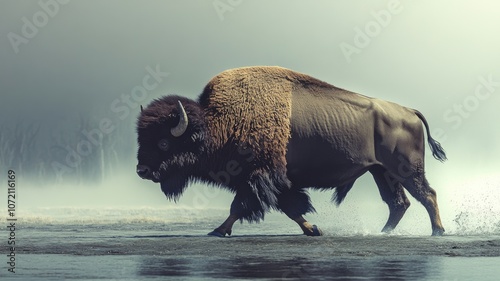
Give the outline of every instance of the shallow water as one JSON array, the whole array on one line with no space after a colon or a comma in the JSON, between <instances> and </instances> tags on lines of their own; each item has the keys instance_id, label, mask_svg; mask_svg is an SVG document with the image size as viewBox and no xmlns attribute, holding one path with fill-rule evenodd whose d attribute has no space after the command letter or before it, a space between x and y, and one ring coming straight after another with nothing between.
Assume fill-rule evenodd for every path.
<instances>
[{"instance_id":1,"label":"shallow water","mask_svg":"<svg viewBox=\"0 0 500 281\"><path fill-rule=\"evenodd\" d=\"M278 280L316 280L375 279L406 280L410 279L443 280L497 280L500 273L500 235L493 233L481 235L451 235L440 237L417 235L394 234L386 235L375 233L349 235L329 232L324 237L307 237L300 234L297 227L281 216L271 216L262 224L235 224L236 235L229 238L207 237L206 233L218 225L226 211L216 210L157 209L151 208L125 209L40 208L26 213L18 222L16 232L16 274L8 272L6 264L8 258L3 254L4 260L0 276L2 280L18 279L27 280L96 279L137 280L152 279L190 280L251 279Z\"/></svg>"},{"instance_id":2,"label":"shallow water","mask_svg":"<svg viewBox=\"0 0 500 281\"><path fill-rule=\"evenodd\" d=\"M134 255L108 255L88 256L66 255L61 254L53 255L32 254L23 257L23 262L34 265L15 275L24 280L35 279L39 280L84 279L102 279L135 280L153 279L164 280L168 277L172 280L218 280L222 279L237 280L259 279L270 280L343 280L347 279L404 280L498 280L498 258L478 257L474 258L400 255L401 256L370 256L366 257L350 256L337 256L326 259L314 260L308 257L259 257L233 256L223 257L215 255L211 256L189 256L182 255L177 257ZM2 273L2 280L9 280L6 275Z\"/></svg>"}]
</instances>

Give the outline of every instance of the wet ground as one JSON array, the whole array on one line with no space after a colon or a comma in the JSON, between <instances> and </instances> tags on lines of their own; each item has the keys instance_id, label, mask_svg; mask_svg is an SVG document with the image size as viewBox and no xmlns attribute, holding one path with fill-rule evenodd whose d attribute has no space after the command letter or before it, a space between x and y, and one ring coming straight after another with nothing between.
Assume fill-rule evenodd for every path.
<instances>
[{"instance_id":1,"label":"wet ground","mask_svg":"<svg viewBox=\"0 0 500 281\"><path fill-rule=\"evenodd\" d=\"M188 280L253 279L276 280L346 280L350 279L381 280L406 280L410 279L427 280L497 280L500 273L500 237L491 236L487 237L476 236L472 237L449 236L439 237L414 237L387 235L307 237L300 235L244 235L227 238L208 237L204 235L146 235L104 236L105 230L97 237L92 235L76 235L67 239L29 238L17 252L17 264L15 277L23 279L109 279L132 280L155 279ZM3 280L15 276L4 269L0 274Z\"/></svg>"}]
</instances>

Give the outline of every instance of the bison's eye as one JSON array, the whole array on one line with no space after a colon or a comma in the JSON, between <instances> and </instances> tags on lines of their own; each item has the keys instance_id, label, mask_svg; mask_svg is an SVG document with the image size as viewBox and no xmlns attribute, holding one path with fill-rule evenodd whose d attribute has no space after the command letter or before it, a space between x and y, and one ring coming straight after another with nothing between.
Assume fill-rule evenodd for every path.
<instances>
[{"instance_id":1,"label":"bison's eye","mask_svg":"<svg viewBox=\"0 0 500 281\"><path fill-rule=\"evenodd\" d=\"M158 142L158 146L161 150L166 151L168 150L168 145L169 147L168 141L165 139L163 139Z\"/></svg>"}]
</instances>

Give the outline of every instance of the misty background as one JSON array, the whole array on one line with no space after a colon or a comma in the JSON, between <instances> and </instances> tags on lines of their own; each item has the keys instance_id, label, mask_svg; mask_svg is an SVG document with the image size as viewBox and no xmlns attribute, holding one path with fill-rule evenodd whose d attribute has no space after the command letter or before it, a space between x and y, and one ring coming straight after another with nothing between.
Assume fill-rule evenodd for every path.
<instances>
[{"instance_id":1,"label":"misty background","mask_svg":"<svg viewBox=\"0 0 500 281\"><path fill-rule=\"evenodd\" d=\"M254 65L277 65L305 73L342 88L417 109L425 115L435 138L441 142L449 159L445 164L434 160L427 149L426 171L429 182L437 190L445 227L466 211L480 213L497 212L500 195L500 146L499 112L500 98L500 19L497 14L500 6L496 1L269 1L222 0L190 1L125 1L42 0L38 1L0 1L0 178L5 179L9 168L17 172L20 207L82 205L125 206L130 204L163 206L175 204L166 201L157 185L139 179L135 174L136 139L135 122L140 106L164 95L176 94L195 99L213 76L226 69ZM330 194L312 192L318 215L331 220L333 214L359 214L359 221L375 211L387 212L370 175L360 178L343 206L337 210L328 201ZM232 196L225 191L195 184L178 203L188 209L207 205L228 209ZM428 230L426 210L411 198L414 203L403 223L411 225L414 219L424 222L424 230ZM381 228L386 215L377 215Z\"/></svg>"}]
</instances>

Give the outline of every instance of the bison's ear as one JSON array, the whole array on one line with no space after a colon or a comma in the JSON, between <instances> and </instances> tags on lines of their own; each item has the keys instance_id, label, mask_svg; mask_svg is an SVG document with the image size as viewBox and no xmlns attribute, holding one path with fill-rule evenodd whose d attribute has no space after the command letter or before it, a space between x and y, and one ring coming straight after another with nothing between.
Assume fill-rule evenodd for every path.
<instances>
[{"instance_id":1,"label":"bison's ear","mask_svg":"<svg viewBox=\"0 0 500 281\"><path fill-rule=\"evenodd\" d=\"M178 100L177 108L179 116L179 122L176 127L171 128L171 134L175 137L180 137L186 131L188 124L188 117L184 108L181 102L179 101Z\"/></svg>"}]
</instances>

